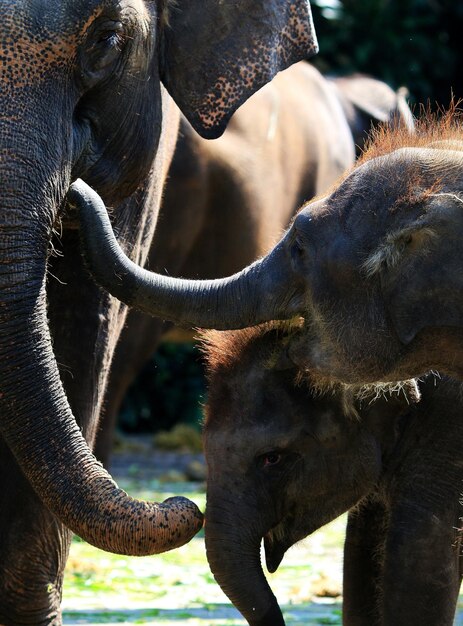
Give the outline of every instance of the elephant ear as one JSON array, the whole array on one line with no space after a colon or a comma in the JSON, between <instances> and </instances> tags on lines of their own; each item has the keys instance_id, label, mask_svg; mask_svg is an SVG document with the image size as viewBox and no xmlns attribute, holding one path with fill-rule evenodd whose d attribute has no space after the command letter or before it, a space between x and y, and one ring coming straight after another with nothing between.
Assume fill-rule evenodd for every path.
<instances>
[{"instance_id":1,"label":"elephant ear","mask_svg":"<svg viewBox=\"0 0 463 626\"><path fill-rule=\"evenodd\" d=\"M414 131L415 127L413 115L407 103L408 91L404 86L396 92L382 81L360 74L351 76L332 79L340 94L340 100L343 107L356 144L359 148L363 149L369 133L379 123L387 123L394 127L398 126L407 130L411 135ZM357 150L360 155L361 150Z\"/></svg>"},{"instance_id":2,"label":"elephant ear","mask_svg":"<svg viewBox=\"0 0 463 626\"><path fill-rule=\"evenodd\" d=\"M386 83L363 75L355 75L353 76L335 79L335 83L345 97L359 112L364 114L369 117L372 121L387 122L390 118L391 113L397 108L397 95Z\"/></svg>"},{"instance_id":3,"label":"elephant ear","mask_svg":"<svg viewBox=\"0 0 463 626\"><path fill-rule=\"evenodd\" d=\"M163 29L164 45L164 56L161 69L161 76L165 86L179 107L197 132L206 138L216 138L222 134L231 116L237 108L278 73L297 61L308 58L317 52L318 48L308 0L178 0L169 7L168 25Z\"/></svg>"},{"instance_id":4,"label":"elephant ear","mask_svg":"<svg viewBox=\"0 0 463 626\"><path fill-rule=\"evenodd\" d=\"M463 228L463 207L455 194L438 194L436 199L428 209L426 221L419 221L388 237L388 241L374 254L379 272L384 303L398 337L404 345L409 344L422 329L433 327L463 327L463 261L461 257L461 240Z\"/></svg>"}]
</instances>

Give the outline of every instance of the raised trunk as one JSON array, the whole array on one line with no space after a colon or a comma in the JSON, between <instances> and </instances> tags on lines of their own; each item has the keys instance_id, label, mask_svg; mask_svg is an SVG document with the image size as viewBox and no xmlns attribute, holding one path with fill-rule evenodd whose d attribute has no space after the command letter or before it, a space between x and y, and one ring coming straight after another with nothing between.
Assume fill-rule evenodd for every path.
<instances>
[{"instance_id":1,"label":"raised trunk","mask_svg":"<svg viewBox=\"0 0 463 626\"><path fill-rule=\"evenodd\" d=\"M168 277L144 270L131 261L123 252L115 238L105 206L100 197L80 179L71 185L67 200L80 211L82 242L87 263L96 281L113 295L130 306L160 318L167 319L182 325L222 329L240 328L275 319L287 319L301 312L303 285L294 276L285 246L280 242L268 256L230 277L216 280L186 280Z\"/></svg>"},{"instance_id":2,"label":"raised trunk","mask_svg":"<svg viewBox=\"0 0 463 626\"><path fill-rule=\"evenodd\" d=\"M266 580L260 561L260 551L261 535L249 530L252 526L251 520L257 518L257 512L252 512L248 524L242 511L238 519L236 510L227 511L222 505L213 506L208 492L205 534L207 557L211 570L217 582L234 605L242 614L251 626L284 626L285 624L279 605Z\"/></svg>"},{"instance_id":3,"label":"raised trunk","mask_svg":"<svg viewBox=\"0 0 463 626\"><path fill-rule=\"evenodd\" d=\"M62 523L93 545L111 552L138 555L159 553L185 544L202 527L202 515L193 503L183 498L173 499L162 504L134 500L119 488L91 453L72 414L60 380L56 360L53 353L46 315L45 281L49 231L46 224L39 222L38 215L43 212L35 206L20 210L10 207L2 212L0 247L0 323L3 338L0 344L0 430L24 473L41 498ZM38 221L31 224L33 217Z\"/></svg>"}]
</instances>

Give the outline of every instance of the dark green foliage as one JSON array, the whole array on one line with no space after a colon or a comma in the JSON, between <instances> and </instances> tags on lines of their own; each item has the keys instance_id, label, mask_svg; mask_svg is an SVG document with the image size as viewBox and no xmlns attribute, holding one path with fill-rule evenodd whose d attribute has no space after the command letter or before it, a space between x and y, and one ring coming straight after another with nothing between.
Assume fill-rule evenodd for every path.
<instances>
[{"instance_id":1,"label":"dark green foliage","mask_svg":"<svg viewBox=\"0 0 463 626\"><path fill-rule=\"evenodd\" d=\"M200 353L194 344L163 343L130 388L121 408L118 425L126 432L154 432L168 429L178 422L183 422L199 426L202 417L201 402L205 392L205 382Z\"/></svg>"},{"instance_id":2,"label":"dark green foliage","mask_svg":"<svg viewBox=\"0 0 463 626\"><path fill-rule=\"evenodd\" d=\"M452 92L458 98L463 96L463 71L461 67L461 35L463 24L463 3L447 0L342 0L336 3L332 0L311 0L320 47L320 52L314 63L322 72L343 75L355 72L367 73L384 80L396 89L403 84L408 87L414 102L448 105Z\"/></svg>"}]
</instances>

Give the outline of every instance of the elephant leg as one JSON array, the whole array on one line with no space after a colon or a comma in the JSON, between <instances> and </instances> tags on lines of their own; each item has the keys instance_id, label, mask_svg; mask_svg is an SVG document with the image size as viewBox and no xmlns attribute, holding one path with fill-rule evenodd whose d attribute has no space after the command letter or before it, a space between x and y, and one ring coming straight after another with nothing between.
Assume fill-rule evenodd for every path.
<instances>
[{"instance_id":1,"label":"elephant leg","mask_svg":"<svg viewBox=\"0 0 463 626\"><path fill-rule=\"evenodd\" d=\"M384 527L386 516L384 507L378 503L367 501L355 510L349 513L344 550L343 595L343 626L374 626L380 624L378 608L378 585L381 567L380 558L384 536Z\"/></svg>"},{"instance_id":2,"label":"elephant leg","mask_svg":"<svg viewBox=\"0 0 463 626\"><path fill-rule=\"evenodd\" d=\"M416 624L426 624L426 626L451 626L453 622L460 585L458 542L457 532L458 516L446 512L441 514L438 510L426 509L415 502L399 505L391 513L390 525L386 542L383 577L382 612L384 626L408 626Z\"/></svg>"},{"instance_id":3,"label":"elephant leg","mask_svg":"<svg viewBox=\"0 0 463 626\"><path fill-rule=\"evenodd\" d=\"M62 625L60 607L62 591L63 572L69 549L72 533L63 527L41 502L24 477L5 443L0 440L0 473L2 484L0 492L0 625L5 626L58 626Z\"/></svg>"}]
</instances>

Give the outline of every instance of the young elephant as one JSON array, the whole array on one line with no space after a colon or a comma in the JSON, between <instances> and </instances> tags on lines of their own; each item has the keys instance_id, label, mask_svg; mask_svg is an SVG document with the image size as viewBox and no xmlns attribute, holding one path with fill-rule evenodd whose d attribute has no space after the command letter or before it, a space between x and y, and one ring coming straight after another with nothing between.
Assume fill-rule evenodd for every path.
<instances>
[{"instance_id":1,"label":"young elephant","mask_svg":"<svg viewBox=\"0 0 463 626\"><path fill-rule=\"evenodd\" d=\"M259 547L263 537L268 571L275 572L288 548L350 508L345 546L343 623L347 626L410 626L414 624L448 626L452 624L461 578L459 564L461 504L459 500L463 475L461 443L461 386L451 380L419 382L422 399L417 404L417 386L412 380L376 399L355 397L349 388L338 386L321 396L306 375L287 359L286 346L291 334L280 328L265 326L232 333L207 333L206 352L209 362L210 385L203 439L208 468L206 527L206 544L209 563L218 583L252 626L281 626L285 622L260 566Z\"/></svg>"},{"instance_id":2,"label":"young elephant","mask_svg":"<svg viewBox=\"0 0 463 626\"><path fill-rule=\"evenodd\" d=\"M461 270L463 231L463 130L447 116L440 124L432 118L418 126L415 133L384 131L358 165L331 193L303 207L282 239L267 256L230 278L213 281L179 281L144 272L125 260L113 237L108 236L109 221L104 207L95 195L81 187L81 216L85 221L86 253L98 281L123 301L149 312L184 323L223 329L250 326L267 320L286 319L302 314L307 322L304 334L288 349L301 368L311 367L318 380L327 384L334 380L354 384L407 379L434 369L463 380L463 308Z\"/></svg>"}]
</instances>

